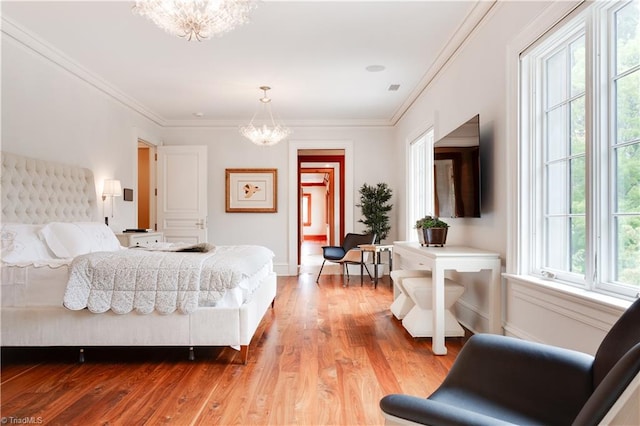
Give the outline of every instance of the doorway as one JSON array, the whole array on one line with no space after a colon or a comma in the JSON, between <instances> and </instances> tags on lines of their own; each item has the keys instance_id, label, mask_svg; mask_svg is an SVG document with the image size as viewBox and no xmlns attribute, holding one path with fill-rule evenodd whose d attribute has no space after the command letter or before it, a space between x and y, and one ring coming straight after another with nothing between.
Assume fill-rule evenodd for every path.
<instances>
[{"instance_id":1,"label":"doorway","mask_svg":"<svg viewBox=\"0 0 640 426\"><path fill-rule=\"evenodd\" d=\"M137 228L157 230L156 209L157 184L156 183L156 163L157 159L156 146L138 138L137 155L137 168L138 172L137 181Z\"/></svg>"},{"instance_id":2,"label":"doorway","mask_svg":"<svg viewBox=\"0 0 640 426\"><path fill-rule=\"evenodd\" d=\"M345 183L345 159L344 150L298 150L298 265L302 268L318 266L322 263L322 245L340 245L345 232L345 207L344 203Z\"/></svg>"},{"instance_id":3,"label":"doorway","mask_svg":"<svg viewBox=\"0 0 640 426\"><path fill-rule=\"evenodd\" d=\"M322 262L322 246L334 245L335 241L334 231L335 225L335 170L330 167L317 168L304 167L300 168L301 182L300 190L301 194L301 230L302 240L300 246L300 266L319 266Z\"/></svg>"}]
</instances>

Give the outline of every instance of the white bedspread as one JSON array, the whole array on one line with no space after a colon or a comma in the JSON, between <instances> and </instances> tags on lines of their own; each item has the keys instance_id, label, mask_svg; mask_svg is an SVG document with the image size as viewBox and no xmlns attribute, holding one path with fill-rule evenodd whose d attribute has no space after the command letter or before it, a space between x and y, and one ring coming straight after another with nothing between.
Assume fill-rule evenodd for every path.
<instances>
[{"instance_id":1,"label":"white bedspread","mask_svg":"<svg viewBox=\"0 0 640 426\"><path fill-rule=\"evenodd\" d=\"M240 246L219 246L207 253L147 251L139 249L93 253L77 257L73 262L64 298L64 307L73 310L89 309L92 313L102 313L110 310L119 314L125 314L134 310L144 315L155 311L166 315L175 311L187 314L194 312L198 306L212 306L223 297L226 291L235 287L257 272L273 259L274 253L265 247L244 245ZM245 288L249 293L255 289Z\"/></svg>"}]
</instances>

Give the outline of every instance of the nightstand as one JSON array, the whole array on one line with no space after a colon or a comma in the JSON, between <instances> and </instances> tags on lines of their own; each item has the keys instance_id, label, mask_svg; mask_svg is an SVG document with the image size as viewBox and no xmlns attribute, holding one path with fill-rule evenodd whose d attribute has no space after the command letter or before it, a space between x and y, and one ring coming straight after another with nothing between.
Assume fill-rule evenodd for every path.
<instances>
[{"instance_id":1,"label":"nightstand","mask_svg":"<svg viewBox=\"0 0 640 426\"><path fill-rule=\"evenodd\" d=\"M129 233L123 233L115 234L122 246L129 247L143 246L160 242L163 242L164 237L162 232L133 232Z\"/></svg>"}]
</instances>

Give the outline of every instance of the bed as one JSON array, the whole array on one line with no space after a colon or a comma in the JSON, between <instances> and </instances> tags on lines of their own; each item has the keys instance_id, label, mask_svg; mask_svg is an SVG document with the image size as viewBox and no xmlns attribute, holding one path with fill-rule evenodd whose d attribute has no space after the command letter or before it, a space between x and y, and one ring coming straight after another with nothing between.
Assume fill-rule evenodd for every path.
<instances>
[{"instance_id":1,"label":"bed","mask_svg":"<svg viewBox=\"0 0 640 426\"><path fill-rule=\"evenodd\" d=\"M269 307L273 307L277 286L271 258L255 268L254 274L241 276L240 283L249 290L238 293L221 293L187 309L177 304L174 310L133 307L118 313L112 309L92 309L88 306L62 306L72 304L66 299L67 285L74 264L90 256L105 256L104 252L129 251L113 247L112 232L99 221L94 178L90 169L29 158L2 152L2 227L1 326L0 344L4 347L32 347L65 346L78 347L83 360L83 348L97 346L187 346L192 359L194 346L230 346L240 351L242 363L247 363L250 342ZM90 238L74 240L65 234L60 248L42 233L67 228L82 228ZM186 261L193 262L194 256L202 256L202 262L216 263L203 253L180 253ZM213 247L212 254L233 252L235 246ZM90 254L84 246L80 255L74 250L90 240ZM61 257L59 251L66 249L68 253Z\"/></svg>"}]
</instances>

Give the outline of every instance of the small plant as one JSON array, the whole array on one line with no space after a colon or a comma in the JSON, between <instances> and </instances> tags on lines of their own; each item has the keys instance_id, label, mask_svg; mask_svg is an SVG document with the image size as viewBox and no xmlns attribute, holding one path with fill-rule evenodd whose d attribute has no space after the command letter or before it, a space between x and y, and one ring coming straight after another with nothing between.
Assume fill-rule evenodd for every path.
<instances>
[{"instance_id":1,"label":"small plant","mask_svg":"<svg viewBox=\"0 0 640 426\"><path fill-rule=\"evenodd\" d=\"M449 226L448 224L437 217L428 215L416 221L415 229L441 228L448 228Z\"/></svg>"},{"instance_id":2,"label":"small plant","mask_svg":"<svg viewBox=\"0 0 640 426\"><path fill-rule=\"evenodd\" d=\"M418 231L418 236L421 246L439 246L441 247L445 245L449 225L437 217L428 215L416 221L415 227Z\"/></svg>"},{"instance_id":3,"label":"small plant","mask_svg":"<svg viewBox=\"0 0 640 426\"><path fill-rule=\"evenodd\" d=\"M375 186L371 186L365 183L359 190L360 194L360 203L355 206L361 207L363 219L358 221L366 226L366 233L376 233L376 239L375 244L386 238L390 229L389 220L390 222L389 214L393 205L388 203L392 195L392 191L386 183L379 183Z\"/></svg>"}]
</instances>

